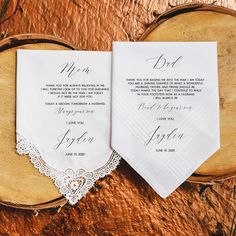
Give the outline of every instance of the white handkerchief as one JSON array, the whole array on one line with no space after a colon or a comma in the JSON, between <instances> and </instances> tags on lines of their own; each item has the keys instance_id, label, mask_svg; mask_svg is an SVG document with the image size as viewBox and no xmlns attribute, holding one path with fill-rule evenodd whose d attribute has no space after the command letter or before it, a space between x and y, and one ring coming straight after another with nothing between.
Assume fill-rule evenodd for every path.
<instances>
[{"instance_id":1,"label":"white handkerchief","mask_svg":"<svg viewBox=\"0 0 236 236\"><path fill-rule=\"evenodd\" d=\"M98 178L103 177L111 172L117 165L119 161L119 156L114 153L110 147L110 92L111 70L111 52L105 52L73 51L49 51L17 50L17 150L19 154L29 154L30 160L40 172L52 178L62 194L68 199L71 204L75 204L93 185Z\"/></svg>"},{"instance_id":2,"label":"white handkerchief","mask_svg":"<svg viewBox=\"0 0 236 236\"><path fill-rule=\"evenodd\" d=\"M182 183L208 158L220 148L219 123L219 107L217 61L217 44L213 42L182 43L178 42L169 43L147 42L114 42L113 47L113 71L112 94L112 147L148 182L161 197L166 197Z\"/></svg>"}]
</instances>

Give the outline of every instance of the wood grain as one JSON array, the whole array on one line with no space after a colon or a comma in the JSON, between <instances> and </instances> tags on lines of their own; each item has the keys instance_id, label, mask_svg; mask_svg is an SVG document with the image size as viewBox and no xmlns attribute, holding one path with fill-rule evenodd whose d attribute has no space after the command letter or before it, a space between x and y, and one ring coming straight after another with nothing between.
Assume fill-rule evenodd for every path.
<instances>
[{"instance_id":1,"label":"wood grain","mask_svg":"<svg viewBox=\"0 0 236 236\"><path fill-rule=\"evenodd\" d=\"M59 213L54 209L40 211L37 217L34 212L8 208L9 207L0 207L0 235L77 235L81 236L92 235L129 235L133 236L146 235L231 235L235 235L236 209L235 195L236 189L235 185L236 181L232 179L209 187L196 184L185 183L166 200L161 199L148 185L129 165L122 161L121 165L110 176L101 181L74 207L64 206ZM156 9L159 13L168 8L168 1L144 0L140 1L126 0L121 1L105 0L100 1L94 0L70 0L30 0L21 0L16 12L11 18L0 25L0 31L5 35L12 35L22 33L43 33L55 35L64 38L82 49L107 50L111 49L111 40L137 40L155 18L152 13ZM217 4L236 8L236 1L217 1ZM187 1L170 1L173 6Z\"/></svg>"}]
</instances>

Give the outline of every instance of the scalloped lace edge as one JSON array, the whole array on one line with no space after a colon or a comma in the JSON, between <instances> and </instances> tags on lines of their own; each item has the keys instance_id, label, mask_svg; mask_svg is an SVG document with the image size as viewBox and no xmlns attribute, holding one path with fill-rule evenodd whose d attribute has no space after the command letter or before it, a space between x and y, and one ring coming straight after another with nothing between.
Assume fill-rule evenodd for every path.
<instances>
[{"instance_id":1,"label":"scalloped lace edge","mask_svg":"<svg viewBox=\"0 0 236 236\"><path fill-rule=\"evenodd\" d=\"M72 205L76 204L78 200L80 200L93 186L97 179L104 177L112 172L116 168L120 161L121 158L114 150L107 163L103 166L91 172L87 172L87 171L83 169L79 169L75 171L69 168L64 171L60 171L53 168L46 163L43 159L35 145L29 142L21 135L17 132L16 139L16 150L18 154L23 155L28 155L34 167L38 169L40 173L41 173L53 179L54 184L58 187L61 194L65 196L65 197L69 202Z\"/></svg>"}]
</instances>

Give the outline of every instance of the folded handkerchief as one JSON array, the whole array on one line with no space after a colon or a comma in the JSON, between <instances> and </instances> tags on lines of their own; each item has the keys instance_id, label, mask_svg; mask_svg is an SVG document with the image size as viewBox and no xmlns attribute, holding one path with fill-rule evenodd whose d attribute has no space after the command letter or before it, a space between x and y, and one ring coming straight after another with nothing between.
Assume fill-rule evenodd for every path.
<instances>
[{"instance_id":1,"label":"folded handkerchief","mask_svg":"<svg viewBox=\"0 0 236 236\"><path fill-rule=\"evenodd\" d=\"M28 154L33 165L42 173L53 179L61 194L65 196L72 205L76 203L82 196L88 192L96 180L110 173L117 165L119 161L119 156L114 153L110 147L110 92L111 70L111 52L73 51L17 50L17 143L16 147L19 154Z\"/></svg>"},{"instance_id":2,"label":"folded handkerchief","mask_svg":"<svg viewBox=\"0 0 236 236\"><path fill-rule=\"evenodd\" d=\"M220 145L219 124L219 105L217 63L217 44L213 42L175 42L171 43L147 42L113 42L113 70L112 93L112 147L146 180L161 197L166 197L170 194L194 172L200 165L219 149Z\"/></svg>"}]
</instances>

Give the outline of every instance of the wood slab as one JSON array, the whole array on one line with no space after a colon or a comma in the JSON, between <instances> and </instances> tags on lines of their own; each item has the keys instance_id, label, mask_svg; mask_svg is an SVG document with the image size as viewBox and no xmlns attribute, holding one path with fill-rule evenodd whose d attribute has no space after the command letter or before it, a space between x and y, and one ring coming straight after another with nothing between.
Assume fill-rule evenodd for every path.
<instances>
[{"instance_id":1,"label":"wood slab","mask_svg":"<svg viewBox=\"0 0 236 236\"><path fill-rule=\"evenodd\" d=\"M221 147L216 153L200 166L196 172L189 178L189 181L207 183L211 183L235 176L236 174L236 87L236 12L229 9L217 6L213 6L198 4L191 4L177 7L168 11L162 15L158 16L154 23L146 31L140 40L147 41L217 41L218 53L218 63L220 106L220 131Z\"/></svg>"},{"instance_id":2,"label":"wood slab","mask_svg":"<svg viewBox=\"0 0 236 236\"><path fill-rule=\"evenodd\" d=\"M15 105L16 95L16 49L32 49L37 50L41 49L50 50L72 50L74 47L65 41L52 36L33 34L28 35L20 35L8 38L4 40L0 41L0 92L1 96L0 103L0 169L1 167L0 176L1 181L0 188L0 201L4 204L11 206L22 208L27 208L31 209L35 208L39 209L49 207L57 206L66 202L54 185L51 179L39 173L30 162L28 156L20 156L16 153L15 144L15 121L16 109Z\"/></svg>"}]
</instances>

